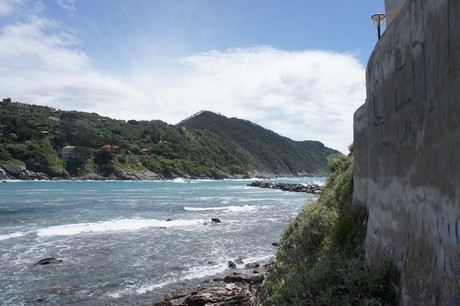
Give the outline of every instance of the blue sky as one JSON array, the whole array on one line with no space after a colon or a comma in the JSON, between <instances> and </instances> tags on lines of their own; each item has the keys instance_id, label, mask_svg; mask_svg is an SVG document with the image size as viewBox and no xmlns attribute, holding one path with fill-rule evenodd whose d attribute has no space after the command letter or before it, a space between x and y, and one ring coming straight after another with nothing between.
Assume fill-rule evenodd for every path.
<instances>
[{"instance_id":1,"label":"blue sky","mask_svg":"<svg viewBox=\"0 0 460 306\"><path fill-rule=\"evenodd\" d=\"M0 90L2 96L33 104L53 106L65 110L89 111L120 119L159 119L173 124L203 109L214 111L230 117L248 119L287 137L297 140L315 139L345 153L352 140L352 114L365 100L365 65L376 43L376 30L369 19L373 13L385 11L383 0L357 0L353 1L331 0L316 1L302 0L31 0L0 0Z\"/></svg>"}]
</instances>

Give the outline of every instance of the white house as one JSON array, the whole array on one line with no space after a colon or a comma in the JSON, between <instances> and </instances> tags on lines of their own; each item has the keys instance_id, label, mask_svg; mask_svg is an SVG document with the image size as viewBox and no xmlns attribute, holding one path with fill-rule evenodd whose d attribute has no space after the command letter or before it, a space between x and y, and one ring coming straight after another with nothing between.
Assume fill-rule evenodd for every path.
<instances>
[{"instance_id":1,"label":"white house","mask_svg":"<svg viewBox=\"0 0 460 306\"><path fill-rule=\"evenodd\" d=\"M76 151L76 147L74 146L66 146L61 149L61 157L65 162L70 161L80 161L81 159L81 155Z\"/></svg>"}]
</instances>

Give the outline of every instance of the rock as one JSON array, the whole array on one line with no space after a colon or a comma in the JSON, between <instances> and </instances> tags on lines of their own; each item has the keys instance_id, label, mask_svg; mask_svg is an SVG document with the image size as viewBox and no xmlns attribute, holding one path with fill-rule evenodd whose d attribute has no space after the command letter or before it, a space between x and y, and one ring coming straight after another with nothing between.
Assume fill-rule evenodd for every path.
<instances>
[{"instance_id":1,"label":"rock","mask_svg":"<svg viewBox=\"0 0 460 306\"><path fill-rule=\"evenodd\" d=\"M244 258L241 256L237 258L237 260L236 258L234 262L239 265L243 264L244 263L242 259Z\"/></svg>"},{"instance_id":2,"label":"rock","mask_svg":"<svg viewBox=\"0 0 460 306\"><path fill-rule=\"evenodd\" d=\"M170 218L169 218L165 221L169 221L168 222L173 220Z\"/></svg>"},{"instance_id":3,"label":"rock","mask_svg":"<svg viewBox=\"0 0 460 306\"><path fill-rule=\"evenodd\" d=\"M0 168L0 180L7 180L8 178L8 177L3 169Z\"/></svg>"},{"instance_id":4,"label":"rock","mask_svg":"<svg viewBox=\"0 0 460 306\"><path fill-rule=\"evenodd\" d=\"M253 274L251 277L251 281L256 282L258 283L263 281L264 280L264 276L261 274L256 273L258 274Z\"/></svg>"},{"instance_id":5,"label":"rock","mask_svg":"<svg viewBox=\"0 0 460 306\"><path fill-rule=\"evenodd\" d=\"M185 293L181 291L174 292L163 298L153 302L153 306L202 306L207 305L211 306L238 305L242 306L257 305L261 304L258 300L256 292L258 287L256 285L253 289L248 283L241 283L237 284L233 283L208 283L189 293Z\"/></svg>"},{"instance_id":6,"label":"rock","mask_svg":"<svg viewBox=\"0 0 460 306\"><path fill-rule=\"evenodd\" d=\"M211 221L215 223L221 223L222 221L220 219L216 218L212 218Z\"/></svg>"},{"instance_id":7,"label":"rock","mask_svg":"<svg viewBox=\"0 0 460 306\"><path fill-rule=\"evenodd\" d=\"M250 282L250 278L248 276L234 275L229 275L225 277L224 278L224 282L229 283L237 283Z\"/></svg>"},{"instance_id":8,"label":"rock","mask_svg":"<svg viewBox=\"0 0 460 306\"><path fill-rule=\"evenodd\" d=\"M208 265L213 266L217 265L218 263L214 261L208 261Z\"/></svg>"},{"instance_id":9,"label":"rock","mask_svg":"<svg viewBox=\"0 0 460 306\"><path fill-rule=\"evenodd\" d=\"M263 281L264 280L264 276L260 273L256 273L251 275L243 275L236 273L233 274L235 275L229 275L224 278L224 282L229 283L249 283L254 282L259 283Z\"/></svg>"},{"instance_id":10,"label":"rock","mask_svg":"<svg viewBox=\"0 0 460 306\"><path fill-rule=\"evenodd\" d=\"M254 269L259 267L259 263L255 262L251 263L248 263L244 266L249 269Z\"/></svg>"},{"instance_id":11,"label":"rock","mask_svg":"<svg viewBox=\"0 0 460 306\"><path fill-rule=\"evenodd\" d=\"M232 269L235 269L236 267L236 266L235 262L231 261L228 261L228 267Z\"/></svg>"},{"instance_id":12,"label":"rock","mask_svg":"<svg viewBox=\"0 0 460 306\"><path fill-rule=\"evenodd\" d=\"M82 177L81 175L78 179L83 180L88 180L101 181L105 178L93 172L87 172L89 173L85 173Z\"/></svg>"},{"instance_id":13,"label":"rock","mask_svg":"<svg viewBox=\"0 0 460 306\"><path fill-rule=\"evenodd\" d=\"M315 194L320 193L321 188L320 186L315 184L313 185L294 184L284 183L266 182L258 181L254 181L247 185L247 186L252 187L275 189L286 191L295 192L303 192Z\"/></svg>"},{"instance_id":14,"label":"rock","mask_svg":"<svg viewBox=\"0 0 460 306\"><path fill-rule=\"evenodd\" d=\"M153 172L146 169L141 170L137 171L129 170L122 170L116 169L113 174L116 178L116 179L123 180L132 180L136 181L143 180L156 180L161 178L162 177L158 174Z\"/></svg>"},{"instance_id":15,"label":"rock","mask_svg":"<svg viewBox=\"0 0 460 306\"><path fill-rule=\"evenodd\" d=\"M48 257L40 260L36 263L33 265L41 265L56 264L64 262L61 260L59 260L54 257Z\"/></svg>"},{"instance_id":16,"label":"rock","mask_svg":"<svg viewBox=\"0 0 460 306\"><path fill-rule=\"evenodd\" d=\"M29 172L29 176L28 179L37 180L47 180L51 179L44 173L40 172L27 171Z\"/></svg>"},{"instance_id":17,"label":"rock","mask_svg":"<svg viewBox=\"0 0 460 306\"><path fill-rule=\"evenodd\" d=\"M18 178L20 174L26 171L27 171L25 167L24 166L10 163L6 164L2 164L1 166L7 173L16 178Z\"/></svg>"},{"instance_id":18,"label":"rock","mask_svg":"<svg viewBox=\"0 0 460 306\"><path fill-rule=\"evenodd\" d=\"M264 270L262 267L260 272L255 271L254 274L239 273L232 272L223 278L219 278L203 282L200 287L188 288L182 288L171 293L167 296L153 302L155 306L206 306L204 305L213 306L238 305L242 306L261 305L259 298L260 294L260 288L264 280ZM235 267L236 265L233 261L229 261L229 267ZM239 256L238 259L242 260L244 256ZM257 265L259 263L251 263Z\"/></svg>"},{"instance_id":19,"label":"rock","mask_svg":"<svg viewBox=\"0 0 460 306\"><path fill-rule=\"evenodd\" d=\"M193 293L185 299L185 305L195 306L202 305L250 305L251 293L248 289L238 287L238 286L219 284L211 284L204 287Z\"/></svg>"},{"instance_id":20,"label":"rock","mask_svg":"<svg viewBox=\"0 0 460 306\"><path fill-rule=\"evenodd\" d=\"M271 244L272 246L279 247L281 245L281 241L279 240L275 241L274 240Z\"/></svg>"}]
</instances>

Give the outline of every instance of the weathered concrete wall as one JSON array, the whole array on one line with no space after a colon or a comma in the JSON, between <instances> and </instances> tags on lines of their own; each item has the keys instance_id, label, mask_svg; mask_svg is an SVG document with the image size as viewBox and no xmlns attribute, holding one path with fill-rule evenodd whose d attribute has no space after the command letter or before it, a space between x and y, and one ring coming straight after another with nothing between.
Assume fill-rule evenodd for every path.
<instances>
[{"instance_id":1,"label":"weathered concrete wall","mask_svg":"<svg viewBox=\"0 0 460 306\"><path fill-rule=\"evenodd\" d=\"M387 25L390 25L402 8L407 0L385 0L385 6Z\"/></svg>"},{"instance_id":2,"label":"weathered concrete wall","mask_svg":"<svg viewBox=\"0 0 460 306\"><path fill-rule=\"evenodd\" d=\"M368 63L367 72L367 102L356 111L354 121L355 170L354 175L354 202L367 204L369 216L366 240L366 255L370 263L379 264L386 259L391 259L401 273L400 301L404 305L460 305L460 0L409 0L379 41Z\"/></svg>"}]
</instances>

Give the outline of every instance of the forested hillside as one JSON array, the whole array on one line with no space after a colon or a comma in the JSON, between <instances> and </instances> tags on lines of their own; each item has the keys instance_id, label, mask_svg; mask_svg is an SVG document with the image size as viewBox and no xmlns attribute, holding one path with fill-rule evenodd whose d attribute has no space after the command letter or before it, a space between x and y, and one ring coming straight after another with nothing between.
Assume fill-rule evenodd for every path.
<instances>
[{"instance_id":1,"label":"forested hillside","mask_svg":"<svg viewBox=\"0 0 460 306\"><path fill-rule=\"evenodd\" d=\"M315 141L295 142L248 121L234 118L229 118L209 112L202 112L174 126L159 120L142 121L130 120L126 121L113 119L96 114L76 111L63 111L43 106L38 106L15 102L4 98L0 103L0 176L11 178L70 178L155 179L179 177L206 178L246 177L258 175L327 175L327 156L337 152Z\"/></svg>"},{"instance_id":2,"label":"forested hillside","mask_svg":"<svg viewBox=\"0 0 460 306\"><path fill-rule=\"evenodd\" d=\"M252 122L235 118L229 118L207 111L202 111L178 124L190 130L201 131L207 130L216 134L220 137L236 144L257 158L252 166L257 169L272 173L278 174L289 173L295 175L303 175L315 173L326 173L327 169L327 156L338 152L326 147L319 141L308 141L298 142L279 135Z\"/></svg>"}]
</instances>

